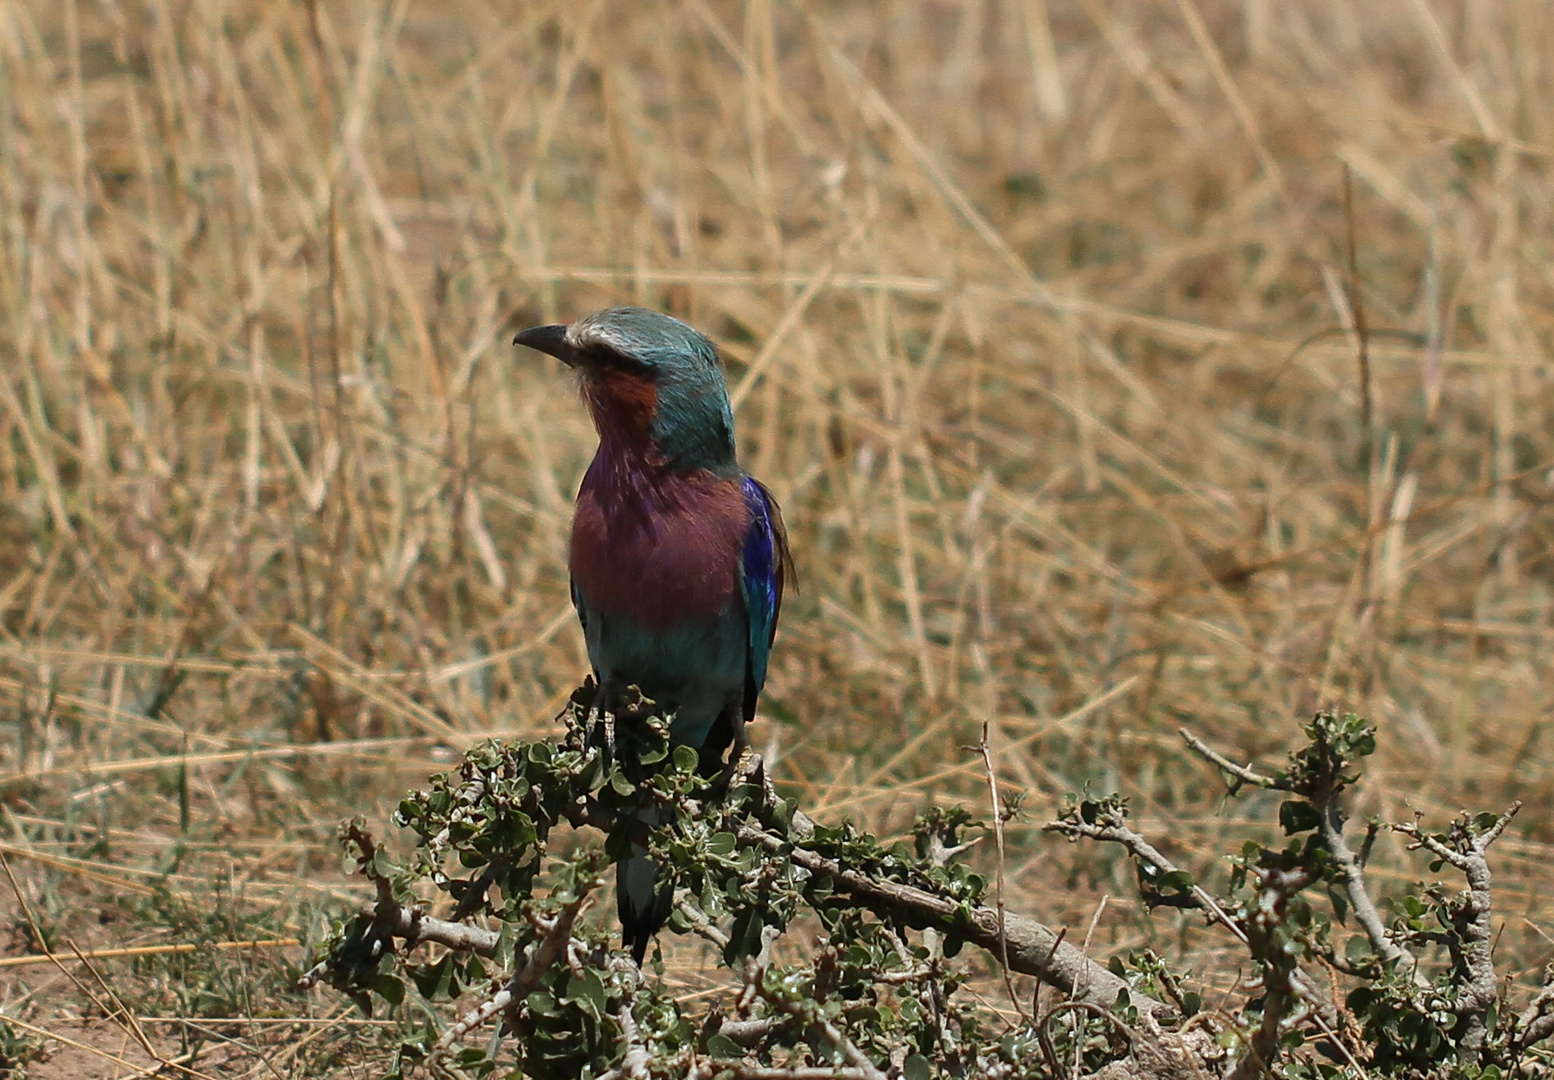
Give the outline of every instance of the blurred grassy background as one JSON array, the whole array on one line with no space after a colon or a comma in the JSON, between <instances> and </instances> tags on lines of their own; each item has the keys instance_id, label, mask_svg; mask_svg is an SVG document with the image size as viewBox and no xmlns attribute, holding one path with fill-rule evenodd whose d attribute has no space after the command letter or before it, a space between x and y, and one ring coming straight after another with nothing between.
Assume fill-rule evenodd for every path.
<instances>
[{"instance_id":1,"label":"blurred grassy background","mask_svg":"<svg viewBox=\"0 0 1554 1080\"><path fill-rule=\"evenodd\" d=\"M381 823L401 792L489 733L542 733L587 664L567 598L564 556L571 498L594 441L565 370L508 345L513 329L627 301L674 311L721 343L737 405L743 459L784 505L798 564L755 742L814 814L895 834L928 799L986 801L976 737L986 721L1004 784L1028 791L1029 824L1011 831L1011 905L1082 932L1103 893L1112 895L1093 948L1174 947L1175 917L1145 923L1123 862L1034 831L1065 790L1122 791L1171 855L1212 879L1218 855L1268 823L1271 802L1234 802L1174 734L1184 724L1237 758L1278 760L1318 705L1373 716L1383 743L1355 811L1392 817L1530 802L1499 851L1504 955L1546 961L1554 808L1554 386L1554 9L1536 2L1185 0L346 2L70 0L0 9L0 846L16 873L10 949L313 936L361 891L339 875L333 824L355 811ZM142 1014L250 1017L221 1049L232 1067L347 1075L371 1040L344 1038L342 1002L283 993L299 948L105 962ZM83 999L53 968L16 968L4 986L8 1013L49 1019ZM267 1011L341 1019L277 1041L254 1018ZM1376 855L1383 884L1423 872L1387 838ZM174 1050L192 1023L146 1030ZM670 974L698 986L694 948Z\"/></svg>"}]
</instances>

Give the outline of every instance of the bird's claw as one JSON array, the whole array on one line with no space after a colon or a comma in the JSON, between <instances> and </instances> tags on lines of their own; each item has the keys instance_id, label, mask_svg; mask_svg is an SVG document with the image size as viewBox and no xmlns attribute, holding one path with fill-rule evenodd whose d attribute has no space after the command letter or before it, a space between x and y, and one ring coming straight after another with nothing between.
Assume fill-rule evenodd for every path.
<instances>
[{"instance_id":1,"label":"bird's claw","mask_svg":"<svg viewBox=\"0 0 1554 1080\"><path fill-rule=\"evenodd\" d=\"M719 777L718 789L725 792L736 786L753 782L759 784L763 775L763 763L760 755L753 752L750 746L743 721L736 720L734 726L734 739L729 757Z\"/></svg>"},{"instance_id":2,"label":"bird's claw","mask_svg":"<svg viewBox=\"0 0 1554 1080\"><path fill-rule=\"evenodd\" d=\"M585 716L585 745L600 746L606 767L613 762L615 754L615 711L602 708L596 700L589 708Z\"/></svg>"}]
</instances>

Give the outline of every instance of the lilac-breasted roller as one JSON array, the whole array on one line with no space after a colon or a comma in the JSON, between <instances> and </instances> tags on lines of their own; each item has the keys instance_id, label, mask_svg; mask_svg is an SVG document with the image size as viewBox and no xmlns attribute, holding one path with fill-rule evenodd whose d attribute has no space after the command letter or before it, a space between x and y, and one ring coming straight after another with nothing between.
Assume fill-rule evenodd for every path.
<instances>
[{"instance_id":1,"label":"lilac-breasted roller","mask_svg":"<svg viewBox=\"0 0 1554 1080\"><path fill-rule=\"evenodd\" d=\"M599 436L599 446L578 491L570 548L571 593L605 705L632 684L672 715L671 739L719 759L754 717L778 620L788 553L778 508L769 491L737 463L731 406L718 353L708 337L673 317L638 307L615 307L565 325L540 326L518 333L515 342L554 356L580 374L582 394ZM654 864L640 847L617 870L618 910L625 942L640 965L649 941L667 918L671 896L656 886ZM651 824L657 820L647 808L638 815Z\"/></svg>"}]
</instances>

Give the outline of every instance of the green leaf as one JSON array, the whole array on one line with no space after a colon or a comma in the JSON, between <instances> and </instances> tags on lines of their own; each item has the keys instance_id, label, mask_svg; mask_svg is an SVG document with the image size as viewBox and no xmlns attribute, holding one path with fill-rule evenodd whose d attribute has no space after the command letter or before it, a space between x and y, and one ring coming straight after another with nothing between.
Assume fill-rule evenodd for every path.
<instances>
[{"instance_id":1,"label":"green leaf","mask_svg":"<svg viewBox=\"0 0 1554 1080\"><path fill-rule=\"evenodd\" d=\"M737 1059L744 1055L745 1050L727 1036L720 1034L715 1034L707 1040L707 1051L709 1055L722 1058Z\"/></svg>"},{"instance_id":2,"label":"green leaf","mask_svg":"<svg viewBox=\"0 0 1554 1080\"><path fill-rule=\"evenodd\" d=\"M920 1054L912 1054L903 1061L901 1075L907 1080L931 1080L931 1068L927 1059Z\"/></svg>"},{"instance_id":3,"label":"green leaf","mask_svg":"<svg viewBox=\"0 0 1554 1080\"><path fill-rule=\"evenodd\" d=\"M1346 925L1346 919L1348 911L1348 901L1346 895L1338 889L1329 887L1328 896L1334 910L1335 916L1340 924Z\"/></svg>"},{"instance_id":4,"label":"green leaf","mask_svg":"<svg viewBox=\"0 0 1554 1080\"><path fill-rule=\"evenodd\" d=\"M456 996L452 991L454 982L452 968L454 954L448 953L435 964L410 967L410 971L420 995L430 1001L440 998L446 999Z\"/></svg>"},{"instance_id":5,"label":"green leaf","mask_svg":"<svg viewBox=\"0 0 1554 1080\"><path fill-rule=\"evenodd\" d=\"M1345 945L1345 955L1348 962L1353 966L1357 966L1367 963L1372 957L1370 942L1363 934L1356 934L1349 937Z\"/></svg>"},{"instance_id":6,"label":"green leaf","mask_svg":"<svg viewBox=\"0 0 1554 1080\"><path fill-rule=\"evenodd\" d=\"M1290 835L1318 828L1321 822L1319 812L1310 803L1303 800L1291 800L1283 802L1279 809L1279 822L1286 835Z\"/></svg>"},{"instance_id":7,"label":"green leaf","mask_svg":"<svg viewBox=\"0 0 1554 1080\"><path fill-rule=\"evenodd\" d=\"M385 974L377 974L370 981L370 989L381 997L392 1006L398 1006L404 999L405 987L401 980L393 975Z\"/></svg>"},{"instance_id":8,"label":"green leaf","mask_svg":"<svg viewBox=\"0 0 1554 1080\"><path fill-rule=\"evenodd\" d=\"M567 982L566 999L582 1007L591 1015L597 1019L603 1017L607 1006L605 990L598 976L594 971L585 969L580 977L574 973Z\"/></svg>"},{"instance_id":9,"label":"green leaf","mask_svg":"<svg viewBox=\"0 0 1554 1080\"><path fill-rule=\"evenodd\" d=\"M517 947L517 928L512 922L504 922L498 932L497 945L491 960L497 969L510 969L514 963Z\"/></svg>"}]
</instances>

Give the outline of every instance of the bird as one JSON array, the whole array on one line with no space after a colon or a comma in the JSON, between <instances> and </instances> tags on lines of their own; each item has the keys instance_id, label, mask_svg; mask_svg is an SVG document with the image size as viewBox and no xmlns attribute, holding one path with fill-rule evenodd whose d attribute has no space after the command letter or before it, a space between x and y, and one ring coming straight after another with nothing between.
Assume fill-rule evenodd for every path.
<instances>
[{"instance_id":1,"label":"bird","mask_svg":"<svg viewBox=\"0 0 1554 1080\"><path fill-rule=\"evenodd\" d=\"M696 748L704 761L719 761L731 745L739 755L765 682L791 558L780 509L769 489L742 469L737 460L733 414L720 357L709 337L671 315L642 307L619 306L588 314L569 324L542 325L519 332L513 342L553 356L579 375L581 395L598 434L598 447L578 489L570 540L570 592L605 709L633 687L669 714L671 742ZM637 844L617 865L617 906L624 944L640 967L650 941L668 918L672 900L644 846ZM635 816L648 825L659 823L654 807L640 807Z\"/></svg>"}]
</instances>

